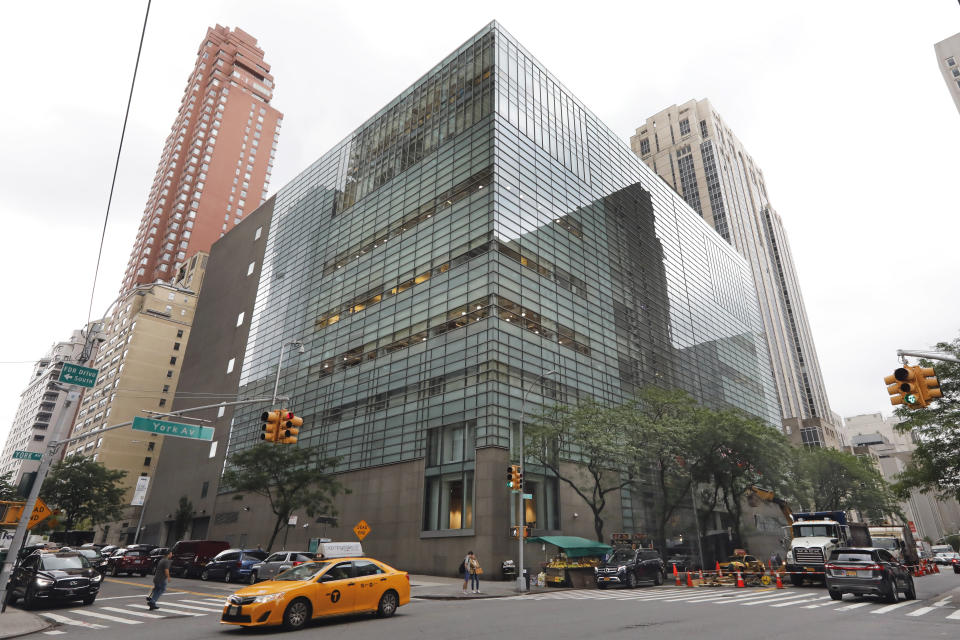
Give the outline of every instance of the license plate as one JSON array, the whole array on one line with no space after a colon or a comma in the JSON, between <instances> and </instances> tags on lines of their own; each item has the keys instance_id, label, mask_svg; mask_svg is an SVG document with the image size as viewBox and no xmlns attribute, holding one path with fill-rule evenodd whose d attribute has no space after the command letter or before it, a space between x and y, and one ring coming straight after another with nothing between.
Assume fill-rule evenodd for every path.
<instances>
[{"instance_id":1,"label":"license plate","mask_svg":"<svg viewBox=\"0 0 960 640\"><path fill-rule=\"evenodd\" d=\"M228 607L228 616L238 616L240 613L240 606L233 605Z\"/></svg>"},{"instance_id":2,"label":"license plate","mask_svg":"<svg viewBox=\"0 0 960 640\"><path fill-rule=\"evenodd\" d=\"M602 576L601 581L608 581L611 579L607 577L603 577Z\"/></svg>"}]
</instances>

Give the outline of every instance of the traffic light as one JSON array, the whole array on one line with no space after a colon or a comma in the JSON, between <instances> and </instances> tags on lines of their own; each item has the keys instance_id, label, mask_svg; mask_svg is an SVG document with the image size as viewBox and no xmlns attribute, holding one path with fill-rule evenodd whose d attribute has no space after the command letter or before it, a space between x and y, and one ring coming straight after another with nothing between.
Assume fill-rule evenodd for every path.
<instances>
[{"instance_id":1,"label":"traffic light","mask_svg":"<svg viewBox=\"0 0 960 640\"><path fill-rule=\"evenodd\" d=\"M939 387L939 382L936 376L934 368L930 367L921 367L919 366L915 368L917 376L920 393L923 402L921 406L926 406L934 399L942 397L942 393Z\"/></svg>"},{"instance_id":2,"label":"traffic light","mask_svg":"<svg viewBox=\"0 0 960 640\"><path fill-rule=\"evenodd\" d=\"M889 383L888 391L891 395L891 404L895 405L900 404L905 404L912 408L923 406L917 375L915 371L916 367L906 366L895 369L893 376L889 376L884 380Z\"/></svg>"},{"instance_id":3,"label":"traffic light","mask_svg":"<svg viewBox=\"0 0 960 640\"><path fill-rule=\"evenodd\" d=\"M516 488L519 492L523 490L523 474L519 466L517 466L517 481Z\"/></svg>"},{"instance_id":4,"label":"traffic light","mask_svg":"<svg viewBox=\"0 0 960 640\"><path fill-rule=\"evenodd\" d=\"M512 490L519 490L519 486L521 481L521 475L519 469L519 465L508 465L507 480L507 486Z\"/></svg>"},{"instance_id":5,"label":"traffic light","mask_svg":"<svg viewBox=\"0 0 960 640\"><path fill-rule=\"evenodd\" d=\"M885 377L884 381L887 385L887 390L890 395L890 401L893 406L903 404L903 397L901 393L899 380L897 377L897 373L901 371L905 371L905 369L898 368L894 374Z\"/></svg>"},{"instance_id":6,"label":"traffic light","mask_svg":"<svg viewBox=\"0 0 960 640\"><path fill-rule=\"evenodd\" d=\"M278 442L279 438L281 421L283 412L279 411L262 412L261 419L264 423L261 428L261 440L274 443Z\"/></svg>"},{"instance_id":7,"label":"traffic light","mask_svg":"<svg viewBox=\"0 0 960 640\"><path fill-rule=\"evenodd\" d=\"M510 537L514 539L518 539L520 527L516 526L512 526L510 529ZM524 526L523 529L524 534L524 538L528 538L530 535L530 526Z\"/></svg>"},{"instance_id":8,"label":"traffic light","mask_svg":"<svg viewBox=\"0 0 960 640\"><path fill-rule=\"evenodd\" d=\"M280 433L278 441L283 444L293 444L297 442L299 431L303 423L302 419L291 412L283 411Z\"/></svg>"}]
</instances>

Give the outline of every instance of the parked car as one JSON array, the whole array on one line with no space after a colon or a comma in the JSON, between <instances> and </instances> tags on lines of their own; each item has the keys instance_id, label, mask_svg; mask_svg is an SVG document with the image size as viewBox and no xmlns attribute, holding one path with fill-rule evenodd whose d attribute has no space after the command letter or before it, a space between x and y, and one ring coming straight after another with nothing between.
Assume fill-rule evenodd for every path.
<instances>
[{"instance_id":1,"label":"parked car","mask_svg":"<svg viewBox=\"0 0 960 640\"><path fill-rule=\"evenodd\" d=\"M58 552L52 553L40 551L29 556L14 569L9 581L6 594L7 604L14 604L19 598L23 598L24 608L34 608L45 602L55 601L59 602L82 600L85 605L92 604L96 599L102 580L102 575L92 567L83 555L75 552Z\"/></svg>"},{"instance_id":2,"label":"parked car","mask_svg":"<svg viewBox=\"0 0 960 640\"><path fill-rule=\"evenodd\" d=\"M229 549L220 553L203 568L200 576L202 580L221 579L227 582L243 581L248 582L253 565L264 561L267 556L266 552L256 549Z\"/></svg>"},{"instance_id":3,"label":"parked car","mask_svg":"<svg viewBox=\"0 0 960 640\"><path fill-rule=\"evenodd\" d=\"M106 559L97 550L89 548L80 548L71 550L86 557L92 567L102 574L106 572ZM63 551L67 550L65 547Z\"/></svg>"},{"instance_id":4,"label":"parked car","mask_svg":"<svg viewBox=\"0 0 960 640\"><path fill-rule=\"evenodd\" d=\"M170 572L172 576L181 577L195 577L200 575L207 563L211 561L220 552L230 548L230 544L225 541L203 540L180 540L172 547L173 557Z\"/></svg>"},{"instance_id":5,"label":"parked car","mask_svg":"<svg viewBox=\"0 0 960 640\"><path fill-rule=\"evenodd\" d=\"M125 573L131 575L135 573L145 577L149 569L148 551L143 549L117 548L106 560L106 567L105 571L110 575L115 576Z\"/></svg>"},{"instance_id":6,"label":"parked car","mask_svg":"<svg viewBox=\"0 0 960 640\"><path fill-rule=\"evenodd\" d=\"M960 560L960 555L956 552L942 552L935 555L933 559L933 562L939 565L948 566L953 565L955 561Z\"/></svg>"},{"instance_id":7,"label":"parked car","mask_svg":"<svg viewBox=\"0 0 960 640\"><path fill-rule=\"evenodd\" d=\"M841 600L844 593L852 593L858 597L865 594L878 595L889 602L897 602L901 591L907 600L916 600L916 591L912 575L908 567L900 562L887 549L871 548L841 548L833 550L825 567L825 581L830 597L834 600Z\"/></svg>"},{"instance_id":8,"label":"parked car","mask_svg":"<svg viewBox=\"0 0 960 640\"><path fill-rule=\"evenodd\" d=\"M155 574L158 562L168 553L168 547L156 547L150 551L148 557L150 563L149 574Z\"/></svg>"},{"instance_id":9,"label":"parked car","mask_svg":"<svg viewBox=\"0 0 960 640\"><path fill-rule=\"evenodd\" d=\"M615 550L605 563L595 569L595 578L598 588L604 589L612 585L625 585L631 588L636 587L639 582L651 582L656 585L663 584L665 576L665 565L659 553L652 549L642 549L620 548Z\"/></svg>"},{"instance_id":10,"label":"parked car","mask_svg":"<svg viewBox=\"0 0 960 640\"><path fill-rule=\"evenodd\" d=\"M120 546L116 545L107 545L100 548L100 552L104 557L108 557Z\"/></svg>"},{"instance_id":11,"label":"parked car","mask_svg":"<svg viewBox=\"0 0 960 640\"><path fill-rule=\"evenodd\" d=\"M391 617L398 607L410 603L410 582L408 574L368 557L345 557L332 560L304 563L285 572L272 581L254 586L243 587L228 598L221 617L223 623L247 626L283 625L288 630L302 629L314 618L372 612L381 617ZM339 597L348 593L351 597Z\"/></svg>"},{"instance_id":12,"label":"parked car","mask_svg":"<svg viewBox=\"0 0 960 640\"><path fill-rule=\"evenodd\" d=\"M314 560L315 554L304 551L279 551L271 554L263 561L252 566L248 580L250 584L263 580L270 580L280 573L300 564Z\"/></svg>"}]
</instances>

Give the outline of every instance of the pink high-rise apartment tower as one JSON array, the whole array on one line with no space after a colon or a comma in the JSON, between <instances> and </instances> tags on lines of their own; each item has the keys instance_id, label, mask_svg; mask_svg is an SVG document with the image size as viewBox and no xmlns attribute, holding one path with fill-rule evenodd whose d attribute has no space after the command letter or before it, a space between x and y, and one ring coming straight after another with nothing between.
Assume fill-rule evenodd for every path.
<instances>
[{"instance_id":1,"label":"pink high-rise apartment tower","mask_svg":"<svg viewBox=\"0 0 960 640\"><path fill-rule=\"evenodd\" d=\"M186 259L198 251L208 252L215 241L266 200L282 115L270 105L273 89L273 77L255 38L243 31L218 25L209 29L199 49L196 64L188 79L177 117L167 138L121 287L121 293L126 293L139 284L174 280Z\"/></svg>"}]
</instances>

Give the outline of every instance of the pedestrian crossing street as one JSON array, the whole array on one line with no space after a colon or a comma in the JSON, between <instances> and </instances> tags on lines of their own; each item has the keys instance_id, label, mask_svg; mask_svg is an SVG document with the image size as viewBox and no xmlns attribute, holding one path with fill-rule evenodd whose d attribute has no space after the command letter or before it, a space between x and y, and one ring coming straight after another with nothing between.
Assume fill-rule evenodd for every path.
<instances>
[{"instance_id":1,"label":"pedestrian crossing street","mask_svg":"<svg viewBox=\"0 0 960 640\"><path fill-rule=\"evenodd\" d=\"M159 602L160 609L150 611L143 596L131 597L98 599L94 605L71 608L64 607L53 610L35 611L38 615L60 626L41 633L47 635L64 635L71 628L98 629L121 628L172 618L215 616L219 619L225 599L193 596L178 597L167 594Z\"/></svg>"},{"instance_id":2,"label":"pedestrian crossing street","mask_svg":"<svg viewBox=\"0 0 960 640\"><path fill-rule=\"evenodd\" d=\"M606 600L659 603L691 603L708 605L783 608L826 609L842 612L858 610L873 615L901 614L910 617L923 617L960 623L960 609L955 608L950 595L935 602L916 600L888 604L874 598L854 598L848 594L842 601L833 601L825 590L807 589L754 589L736 592L729 589L670 587L641 590L618 589L606 590L584 589L534 593L526 595L511 596L500 600L542 601L549 600Z\"/></svg>"}]
</instances>

